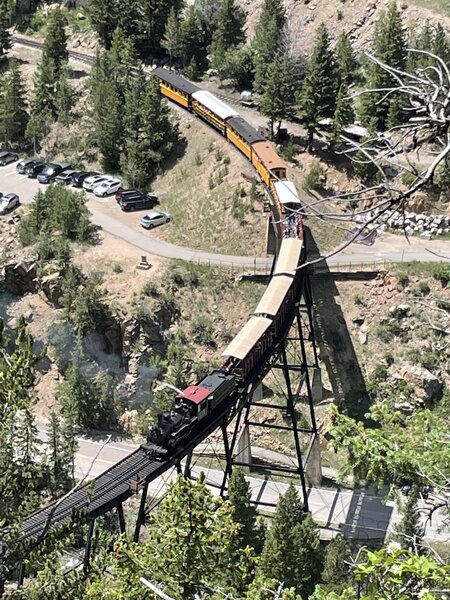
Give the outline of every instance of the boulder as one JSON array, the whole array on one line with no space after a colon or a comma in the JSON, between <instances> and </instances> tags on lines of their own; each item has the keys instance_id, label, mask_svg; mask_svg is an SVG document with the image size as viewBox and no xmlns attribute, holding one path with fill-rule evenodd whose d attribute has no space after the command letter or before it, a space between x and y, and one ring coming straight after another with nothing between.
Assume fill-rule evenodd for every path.
<instances>
[{"instance_id":1,"label":"boulder","mask_svg":"<svg viewBox=\"0 0 450 600\"><path fill-rule=\"evenodd\" d=\"M37 285L36 283L37 265L35 262L27 262L23 262L10 264L4 266L5 280L5 291L14 295L23 295L27 293L35 293Z\"/></svg>"},{"instance_id":2,"label":"boulder","mask_svg":"<svg viewBox=\"0 0 450 600\"><path fill-rule=\"evenodd\" d=\"M59 272L56 272L42 277L40 284L41 289L48 301L56 308L60 308L60 298L62 294L61 283L61 276Z\"/></svg>"},{"instance_id":3,"label":"boulder","mask_svg":"<svg viewBox=\"0 0 450 600\"><path fill-rule=\"evenodd\" d=\"M435 375L428 370L418 365L407 365L400 370L400 374L403 379L414 387L415 394L426 402L432 403L441 399L443 391L443 384L436 375Z\"/></svg>"}]
</instances>

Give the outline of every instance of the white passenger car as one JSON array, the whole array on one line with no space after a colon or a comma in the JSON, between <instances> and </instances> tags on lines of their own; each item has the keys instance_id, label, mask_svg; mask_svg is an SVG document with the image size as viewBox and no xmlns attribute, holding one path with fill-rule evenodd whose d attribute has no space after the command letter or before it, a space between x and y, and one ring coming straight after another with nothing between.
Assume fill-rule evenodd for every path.
<instances>
[{"instance_id":1,"label":"white passenger car","mask_svg":"<svg viewBox=\"0 0 450 600\"><path fill-rule=\"evenodd\" d=\"M151 229L157 226L170 222L171 218L171 214L166 212L158 211L152 211L141 218L140 221L141 226L147 229Z\"/></svg>"}]
</instances>

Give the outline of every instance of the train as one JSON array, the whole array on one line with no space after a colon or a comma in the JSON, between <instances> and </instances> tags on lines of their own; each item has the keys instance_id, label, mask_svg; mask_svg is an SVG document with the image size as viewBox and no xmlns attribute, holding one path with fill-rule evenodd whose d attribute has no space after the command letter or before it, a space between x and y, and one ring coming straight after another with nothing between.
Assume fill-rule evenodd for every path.
<instances>
[{"instance_id":1,"label":"train","mask_svg":"<svg viewBox=\"0 0 450 600\"><path fill-rule=\"evenodd\" d=\"M293 310L301 295L303 271L297 267L305 261L305 249L303 231L303 220L299 211L301 204L295 184L286 178L286 164L278 155L273 145L262 136L234 110L210 92L202 89L174 72L158 67L151 72L158 82L161 93L174 102L195 114L217 130L247 158L255 169L279 217L281 237L281 242L270 282L258 304L247 322L222 352L223 363L220 369L215 369L195 385L189 386L176 393L173 410L158 415L156 424L149 427L146 443L141 446L154 460L165 460L184 442L200 431L206 418L212 420L225 414L243 392L278 344L284 339L290 327Z\"/></svg>"}]
</instances>

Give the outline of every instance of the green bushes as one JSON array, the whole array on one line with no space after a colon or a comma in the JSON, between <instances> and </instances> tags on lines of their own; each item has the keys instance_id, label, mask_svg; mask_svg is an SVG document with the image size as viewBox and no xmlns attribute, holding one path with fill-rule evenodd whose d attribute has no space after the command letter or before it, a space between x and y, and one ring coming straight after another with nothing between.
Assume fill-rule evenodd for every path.
<instances>
[{"instance_id":1,"label":"green bushes","mask_svg":"<svg viewBox=\"0 0 450 600\"><path fill-rule=\"evenodd\" d=\"M93 242L93 228L90 222L90 215L84 200L84 193L74 192L66 187L50 185L44 192L40 191L35 196L28 216L22 220L19 229L19 237L22 245L26 246L51 237L56 236L70 241L87 242Z\"/></svg>"},{"instance_id":2,"label":"green bushes","mask_svg":"<svg viewBox=\"0 0 450 600\"><path fill-rule=\"evenodd\" d=\"M404 337L405 333L400 323L396 320L391 320L387 321L383 321L379 323L376 329L376 335L382 342L387 343L391 342L394 338L402 336Z\"/></svg>"},{"instance_id":3,"label":"green bushes","mask_svg":"<svg viewBox=\"0 0 450 600\"><path fill-rule=\"evenodd\" d=\"M450 265L447 263L439 263L435 268L433 273L433 277L441 283L443 287L450 287Z\"/></svg>"},{"instance_id":4,"label":"green bushes","mask_svg":"<svg viewBox=\"0 0 450 600\"><path fill-rule=\"evenodd\" d=\"M314 161L311 165L309 172L305 176L302 186L304 190L321 190L326 187L327 179L326 171L324 167L318 161Z\"/></svg>"},{"instance_id":5,"label":"green bushes","mask_svg":"<svg viewBox=\"0 0 450 600\"><path fill-rule=\"evenodd\" d=\"M216 343L214 337L214 327L213 323L207 315L201 314L193 317L191 324L191 332L195 341L206 346L215 347Z\"/></svg>"}]
</instances>

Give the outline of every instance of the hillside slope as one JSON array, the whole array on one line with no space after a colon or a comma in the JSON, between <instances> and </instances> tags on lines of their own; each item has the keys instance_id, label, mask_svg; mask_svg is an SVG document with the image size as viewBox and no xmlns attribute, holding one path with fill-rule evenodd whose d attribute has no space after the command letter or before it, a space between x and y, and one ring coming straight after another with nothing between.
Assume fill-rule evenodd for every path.
<instances>
[{"instance_id":1,"label":"hillside slope","mask_svg":"<svg viewBox=\"0 0 450 600\"><path fill-rule=\"evenodd\" d=\"M390 0L285 0L286 12L288 16L292 42L295 52L306 53L310 51L317 28L321 23L325 23L332 39L336 39L341 32L349 33L356 49L367 49L367 42L371 40L373 29L381 11L385 9ZM417 4L411 1L398 3L402 11L405 24L410 27L419 28L427 19L434 26L439 22L444 28L450 32L450 16L445 16L441 13L450 14L445 8L440 13L438 0L424 2L417 0ZM248 29L252 36L263 0L238 0L248 16ZM422 4L436 8L435 10L424 8Z\"/></svg>"}]
</instances>

